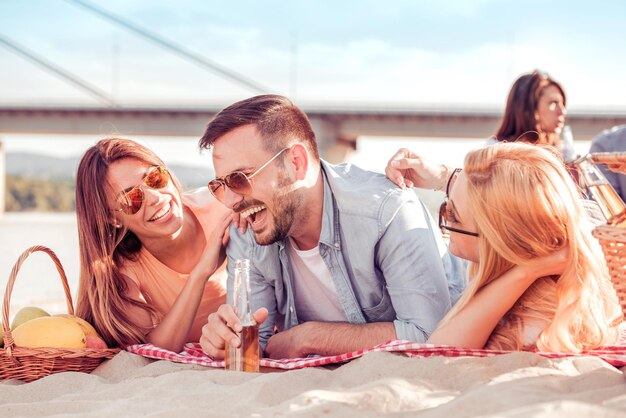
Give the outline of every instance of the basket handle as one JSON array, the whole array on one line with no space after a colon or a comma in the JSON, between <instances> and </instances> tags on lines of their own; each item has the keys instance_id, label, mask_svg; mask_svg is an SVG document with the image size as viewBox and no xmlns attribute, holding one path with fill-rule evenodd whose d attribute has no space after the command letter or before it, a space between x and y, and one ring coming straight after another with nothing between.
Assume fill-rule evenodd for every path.
<instances>
[{"instance_id":1,"label":"basket handle","mask_svg":"<svg viewBox=\"0 0 626 418\"><path fill-rule=\"evenodd\" d=\"M9 325L9 320L10 298L17 275L24 261L33 253L39 251L48 254L54 263L60 276L65 293L68 311L69 315L74 315L74 311L72 299L66 275L60 261L55 253L50 248L43 246L32 246L23 252L14 265L11 272L4 295L3 314L3 325L5 349L10 351L14 344Z\"/></svg>"},{"instance_id":2,"label":"basket handle","mask_svg":"<svg viewBox=\"0 0 626 418\"><path fill-rule=\"evenodd\" d=\"M626 152L604 152L600 153L592 153L591 156L594 162L605 165L612 171L626 174Z\"/></svg>"}]
</instances>

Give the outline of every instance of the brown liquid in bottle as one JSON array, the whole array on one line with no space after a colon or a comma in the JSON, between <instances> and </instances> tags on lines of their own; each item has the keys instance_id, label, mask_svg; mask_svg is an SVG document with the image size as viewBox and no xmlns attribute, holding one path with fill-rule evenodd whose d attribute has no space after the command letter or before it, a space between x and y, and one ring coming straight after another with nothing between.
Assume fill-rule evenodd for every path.
<instances>
[{"instance_id":1,"label":"brown liquid in bottle","mask_svg":"<svg viewBox=\"0 0 626 418\"><path fill-rule=\"evenodd\" d=\"M598 205L608 224L612 226L621 227L626 227L626 205L599 169L594 163L590 156L587 155L576 160L575 164L579 170L583 184L587 189L589 193Z\"/></svg>"},{"instance_id":2,"label":"brown liquid in bottle","mask_svg":"<svg viewBox=\"0 0 626 418\"><path fill-rule=\"evenodd\" d=\"M237 348L230 346L226 349L225 362L225 369L233 371L255 372L259 372L259 330L257 325L252 325L250 326L244 326L239 336L241 342L241 346Z\"/></svg>"},{"instance_id":3,"label":"brown liquid in bottle","mask_svg":"<svg viewBox=\"0 0 626 418\"><path fill-rule=\"evenodd\" d=\"M626 207L617 193L610 184L600 184L588 186L588 190L594 199L598 204L603 214L607 220L607 223L614 226L626 227Z\"/></svg>"},{"instance_id":4,"label":"brown liquid in bottle","mask_svg":"<svg viewBox=\"0 0 626 418\"><path fill-rule=\"evenodd\" d=\"M252 315L250 304L250 299L249 260L245 259L236 261L234 270L235 274L233 288L232 303L233 309L238 317L242 326L242 331L237 333L237 335L241 342L240 346L236 348L228 345L225 351L225 369L233 371L255 372L259 372L259 327Z\"/></svg>"}]
</instances>

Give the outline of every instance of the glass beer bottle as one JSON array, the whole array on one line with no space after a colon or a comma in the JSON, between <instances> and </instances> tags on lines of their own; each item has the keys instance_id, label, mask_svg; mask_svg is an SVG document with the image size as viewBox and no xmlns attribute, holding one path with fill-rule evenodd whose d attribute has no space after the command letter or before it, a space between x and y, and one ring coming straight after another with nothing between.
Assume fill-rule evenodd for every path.
<instances>
[{"instance_id":1,"label":"glass beer bottle","mask_svg":"<svg viewBox=\"0 0 626 418\"><path fill-rule=\"evenodd\" d=\"M575 163L579 171L582 185L587 189L600 208L609 225L626 228L626 206L612 186L593 161L590 155L586 155L577 159Z\"/></svg>"},{"instance_id":2,"label":"glass beer bottle","mask_svg":"<svg viewBox=\"0 0 626 418\"><path fill-rule=\"evenodd\" d=\"M238 337L242 344L237 348L227 345L225 352L225 369L233 371L255 372L259 372L259 332L257 322L253 319L250 304L249 259L236 260L234 272L235 273L233 291L233 307L235 312L239 318L242 328L241 332L237 333Z\"/></svg>"}]
</instances>

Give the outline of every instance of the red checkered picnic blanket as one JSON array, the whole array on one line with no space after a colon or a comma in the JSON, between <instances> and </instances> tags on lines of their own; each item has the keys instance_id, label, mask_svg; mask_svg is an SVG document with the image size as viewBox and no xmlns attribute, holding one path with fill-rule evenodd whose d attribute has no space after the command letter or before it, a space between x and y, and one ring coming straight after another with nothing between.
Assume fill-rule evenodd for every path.
<instances>
[{"instance_id":1,"label":"red checkered picnic blanket","mask_svg":"<svg viewBox=\"0 0 626 418\"><path fill-rule=\"evenodd\" d=\"M281 369L295 369L319 366L345 362L362 356L367 353L384 351L400 353L409 357L428 357L433 356L456 357L486 357L510 353L510 351L478 349L467 349L444 345L422 344L401 340L394 340L371 348L330 356L320 356L277 360L265 358L260 360L260 366ZM187 363L219 368L224 368L224 361L218 361L214 360L202 351L199 343L187 343L181 353L176 353L148 344L131 345L126 348L129 352L141 355L148 358L166 360L181 363ZM597 357L616 367L626 366L626 328L622 328L620 335L620 345L605 347L578 354L564 353L534 352L538 355L549 358L557 358L591 356Z\"/></svg>"}]
</instances>

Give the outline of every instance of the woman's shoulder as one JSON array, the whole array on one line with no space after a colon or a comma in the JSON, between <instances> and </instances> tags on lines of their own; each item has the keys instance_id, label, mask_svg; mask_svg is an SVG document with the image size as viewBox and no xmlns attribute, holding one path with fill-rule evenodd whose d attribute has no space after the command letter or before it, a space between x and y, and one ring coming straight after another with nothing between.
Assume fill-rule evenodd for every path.
<instances>
[{"instance_id":1,"label":"woman's shoulder","mask_svg":"<svg viewBox=\"0 0 626 418\"><path fill-rule=\"evenodd\" d=\"M210 213L215 214L215 211L222 212L226 212L230 210L221 203L215 199L207 187L202 187L190 190L183 193L182 196L183 204L192 209L194 213Z\"/></svg>"},{"instance_id":2,"label":"woman's shoulder","mask_svg":"<svg viewBox=\"0 0 626 418\"><path fill-rule=\"evenodd\" d=\"M212 195L207 187L201 187L199 188L193 189L183 192L182 197L183 203L189 206L200 207L210 204L213 201L215 201L215 199Z\"/></svg>"},{"instance_id":3,"label":"woman's shoulder","mask_svg":"<svg viewBox=\"0 0 626 418\"><path fill-rule=\"evenodd\" d=\"M204 187L185 192L182 196L183 204L191 210L202 226L203 229L206 236L209 236L217 225L218 220L222 218L222 214L231 213L231 210L220 202L215 199L208 189L208 187Z\"/></svg>"}]
</instances>

